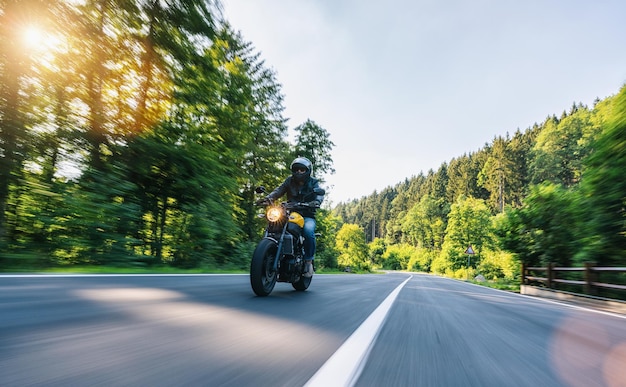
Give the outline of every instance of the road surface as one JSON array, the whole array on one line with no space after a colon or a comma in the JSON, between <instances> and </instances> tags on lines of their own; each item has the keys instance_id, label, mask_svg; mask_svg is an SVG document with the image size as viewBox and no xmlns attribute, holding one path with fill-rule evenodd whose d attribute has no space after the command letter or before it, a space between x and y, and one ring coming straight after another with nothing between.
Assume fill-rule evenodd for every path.
<instances>
[{"instance_id":1,"label":"road surface","mask_svg":"<svg viewBox=\"0 0 626 387\"><path fill-rule=\"evenodd\" d=\"M289 284L278 284L270 297L254 297L246 275L136 275L0 276L0 386L314 386L581 386L626 386L626 317L594 311L423 274L394 273L366 275L316 275L308 292L295 292Z\"/></svg>"}]
</instances>

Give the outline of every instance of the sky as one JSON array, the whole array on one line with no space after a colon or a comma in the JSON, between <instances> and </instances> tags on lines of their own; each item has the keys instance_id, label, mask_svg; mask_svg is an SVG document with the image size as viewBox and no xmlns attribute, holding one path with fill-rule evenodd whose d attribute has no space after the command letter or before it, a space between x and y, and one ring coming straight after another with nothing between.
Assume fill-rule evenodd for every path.
<instances>
[{"instance_id":1,"label":"sky","mask_svg":"<svg viewBox=\"0 0 626 387\"><path fill-rule=\"evenodd\" d=\"M323 176L327 193L326 200L331 205L358 199L439 167L454 158L480 150L497 136L513 135L518 129L523 131L553 115L559 116L576 102L592 107L595 100L615 95L626 82L626 1L617 0L223 0L224 16L245 41L250 42L267 68L273 69L284 96L285 115L290 130L310 119L326 130L335 145L331 153L336 174Z\"/></svg>"}]
</instances>

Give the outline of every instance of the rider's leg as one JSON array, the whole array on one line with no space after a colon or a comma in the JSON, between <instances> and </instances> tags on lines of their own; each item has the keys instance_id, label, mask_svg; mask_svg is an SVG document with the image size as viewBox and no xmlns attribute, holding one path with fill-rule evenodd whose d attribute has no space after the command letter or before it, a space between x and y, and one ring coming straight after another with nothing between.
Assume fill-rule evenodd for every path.
<instances>
[{"instance_id":1,"label":"rider's leg","mask_svg":"<svg viewBox=\"0 0 626 387\"><path fill-rule=\"evenodd\" d=\"M304 243L305 257L305 276L309 277L313 275L314 271L313 267L313 263L316 247L315 232L316 222L314 218L306 217L305 216L304 221L303 235L305 239Z\"/></svg>"}]
</instances>

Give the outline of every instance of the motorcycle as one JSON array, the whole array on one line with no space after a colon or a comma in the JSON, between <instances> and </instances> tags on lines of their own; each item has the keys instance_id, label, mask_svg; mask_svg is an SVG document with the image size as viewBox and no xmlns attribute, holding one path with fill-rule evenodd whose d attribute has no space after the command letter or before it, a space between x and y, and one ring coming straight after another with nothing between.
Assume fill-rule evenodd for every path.
<instances>
[{"instance_id":1,"label":"motorcycle","mask_svg":"<svg viewBox=\"0 0 626 387\"><path fill-rule=\"evenodd\" d=\"M304 238L303 233L304 219L298 210L310 206L309 202L302 202L292 203L284 202L277 204L265 199L255 203L255 205L265 207L265 214L261 214L260 217L265 217L268 222L263 238L257 246L253 254L250 269L250 283L255 294L259 296L268 296L275 287L276 282L284 282L291 283L294 289L298 291L305 291L310 285L312 278L303 276L305 268L304 255ZM317 195L324 195L326 191L317 187L306 200L313 201ZM264 187L259 187L254 191L258 194L265 193Z\"/></svg>"}]
</instances>

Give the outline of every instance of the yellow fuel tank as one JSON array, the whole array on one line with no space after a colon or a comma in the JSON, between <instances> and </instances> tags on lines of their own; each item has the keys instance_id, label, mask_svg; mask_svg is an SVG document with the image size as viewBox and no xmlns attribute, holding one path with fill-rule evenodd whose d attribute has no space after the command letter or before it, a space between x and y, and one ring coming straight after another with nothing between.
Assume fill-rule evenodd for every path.
<instances>
[{"instance_id":1,"label":"yellow fuel tank","mask_svg":"<svg viewBox=\"0 0 626 387\"><path fill-rule=\"evenodd\" d=\"M289 222L297 224L299 227L303 228L304 224L304 220L303 216L296 212L291 212L289 215Z\"/></svg>"}]
</instances>

